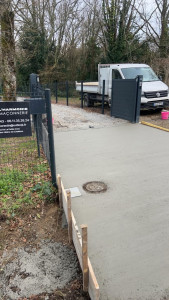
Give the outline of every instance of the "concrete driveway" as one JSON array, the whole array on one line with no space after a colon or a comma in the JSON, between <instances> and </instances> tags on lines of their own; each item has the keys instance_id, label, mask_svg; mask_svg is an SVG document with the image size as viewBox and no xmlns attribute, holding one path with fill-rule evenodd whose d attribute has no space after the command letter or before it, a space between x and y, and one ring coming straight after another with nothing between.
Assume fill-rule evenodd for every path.
<instances>
[{"instance_id":1,"label":"concrete driveway","mask_svg":"<svg viewBox=\"0 0 169 300\"><path fill-rule=\"evenodd\" d=\"M88 224L89 246L89 254L100 288L101 300L152 300L169 299L169 180L169 133L139 124L126 124L115 127L69 131L55 132L55 144L57 173L61 174L65 188L78 187L82 195L72 199L73 212L79 225L83 223ZM96 180L105 182L108 187L106 192L98 194L89 194L83 190L82 185L87 182Z\"/></svg>"}]
</instances>

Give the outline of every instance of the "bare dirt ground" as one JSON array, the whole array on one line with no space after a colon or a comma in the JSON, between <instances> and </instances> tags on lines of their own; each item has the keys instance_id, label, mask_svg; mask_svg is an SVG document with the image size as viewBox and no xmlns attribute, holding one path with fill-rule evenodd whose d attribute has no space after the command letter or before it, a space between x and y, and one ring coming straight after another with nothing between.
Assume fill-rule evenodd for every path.
<instances>
[{"instance_id":1,"label":"bare dirt ground","mask_svg":"<svg viewBox=\"0 0 169 300\"><path fill-rule=\"evenodd\" d=\"M21 152L13 151L12 161L6 165L5 163L8 151L10 146L15 145L16 141L12 139L8 139L5 144L6 148L6 156L1 153L0 170L0 300L49 300L47 299L85 300L89 299L88 294L83 292L82 283L82 275L73 245L68 243L68 234L66 224L62 224L62 219L63 211L59 209L57 198L57 190L51 186L51 176L47 161L41 152L41 158L37 159L37 150L28 146L30 141L20 142L25 151L21 151L21 147L16 149ZM19 173L14 172L14 162L12 167L12 162L17 160L19 155L20 160L17 164ZM30 164L30 169L26 169L26 159ZM1 144L0 152L3 149ZM7 174L5 166L9 172ZM27 147L27 153L25 148Z\"/></svg>"},{"instance_id":2,"label":"bare dirt ground","mask_svg":"<svg viewBox=\"0 0 169 300\"><path fill-rule=\"evenodd\" d=\"M88 295L82 291L82 277L75 251L73 246L68 244L67 232L67 228L63 229L61 225L61 215L59 207L56 203L46 203L45 205L34 208L11 220L1 218L0 223L0 237L1 245L0 274L0 300L20 299L25 300L31 299L36 300L60 299L72 300L76 299L83 300L89 299Z\"/></svg>"}]
</instances>

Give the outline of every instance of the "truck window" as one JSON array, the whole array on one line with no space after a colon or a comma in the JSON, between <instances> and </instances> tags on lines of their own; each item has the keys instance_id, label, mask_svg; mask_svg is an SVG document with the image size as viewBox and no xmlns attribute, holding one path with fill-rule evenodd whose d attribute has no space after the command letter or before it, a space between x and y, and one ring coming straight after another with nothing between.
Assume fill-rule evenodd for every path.
<instances>
[{"instance_id":1,"label":"truck window","mask_svg":"<svg viewBox=\"0 0 169 300\"><path fill-rule=\"evenodd\" d=\"M159 81L159 79L152 69L149 67L132 67L130 68L122 68L121 70L126 80L127 79L133 79L137 77L138 75L142 75L143 77L143 82Z\"/></svg>"},{"instance_id":2,"label":"truck window","mask_svg":"<svg viewBox=\"0 0 169 300\"><path fill-rule=\"evenodd\" d=\"M122 79L121 75L117 69L113 69L112 72L112 79Z\"/></svg>"}]
</instances>

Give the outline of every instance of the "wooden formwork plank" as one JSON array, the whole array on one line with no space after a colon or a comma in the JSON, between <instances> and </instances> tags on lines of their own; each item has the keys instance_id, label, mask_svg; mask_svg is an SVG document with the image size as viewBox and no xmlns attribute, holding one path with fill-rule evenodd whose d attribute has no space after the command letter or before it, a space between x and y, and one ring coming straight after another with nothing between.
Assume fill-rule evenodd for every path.
<instances>
[{"instance_id":1,"label":"wooden formwork plank","mask_svg":"<svg viewBox=\"0 0 169 300\"><path fill-rule=\"evenodd\" d=\"M81 269L83 268L82 261L82 239L75 220L73 213L72 214L72 235L73 241L75 248L79 261L81 268Z\"/></svg>"},{"instance_id":2,"label":"wooden formwork plank","mask_svg":"<svg viewBox=\"0 0 169 300\"><path fill-rule=\"evenodd\" d=\"M77 225L76 222L75 218L72 211L71 210L72 229L72 238L75 248L79 261L82 270L83 272L83 261L82 256L83 258L82 251L82 238ZM91 300L99 300L100 296L99 286L90 261L88 257L88 268L89 276L88 291L91 298ZM67 193L64 188L62 181L61 182L61 188L62 198L63 208L66 216L67 222L70 218L70 211L68 208L68 202ZM69 214L68 212L69 210Z\"/></svg>"},{"instance_id":3,"label":"wooden formwork plank","mask_svg":"<svg viewBox=\"0 0 169 300\"><path fill-rule=\"evenodd\" d=\"M66 217L67 223L68 221L68 216L67 201L67 194L61 181L62 195L62 201L63 209Z\"/></svg>"},{"instance_id":4,"label":"wooden formwork plank","mask_svg":"<svg viewBox=\"0 0 169 300\"><path fill-rule=\"evenodd\" d=\"M62 202L62 190L61 181L61 177L59 173L57 176L58 193L59 195L59 205L61 209L63 207Z\"/></svg>"},{"instance_id":5,"label":"wooden formwork plank","mask_svg":"<svg viewBox=\"0 0 169 300\"><path fill-rule=\"evenodd\" d=\"M87 229L87 225L81 225L82 235L82 258L83 270L82 268L83 276L83 289L84 291L88 291L89 277L88 260L88 240Z\"/></svg>"},{"instance_id":6,"label":"wooden formwork plank","mask_svg":"<svg viewBox=\"0 0 169 300\"><path fill-rule=\"evenodd\" d=\"M61 180L61 184L62 194L66 200L67 202L67 194L62 182Z\"/></svg>"},{"instance_id":7,"label":"wooden formwork plank","mask_svg":"<svg viewBox=\"0 0 169 300\"><path fill-rule=\"evenodd\" d=\"M69 243L72 243L72 221L71 206L71 193L69 189L67 192L67 208L68 224L68 233Z\"/></svg>"},{"instance_id":8,"label":"wooden formwork plank","mask_svg":"<svg viewBox=\"0 0 169 300\"><path fill-rule=\"evenodd\" d=\"M89 257L88 259L89 275L89 284L88 291L90 296L92 300L99 300L100 296L100 292L98 283L91 264Z\"/></svg>"}]
</instances>

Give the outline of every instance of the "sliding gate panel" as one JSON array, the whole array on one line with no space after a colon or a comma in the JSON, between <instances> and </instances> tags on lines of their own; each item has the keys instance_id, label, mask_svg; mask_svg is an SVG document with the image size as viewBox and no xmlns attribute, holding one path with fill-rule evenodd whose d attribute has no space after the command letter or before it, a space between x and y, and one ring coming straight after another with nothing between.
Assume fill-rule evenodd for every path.
<instances>
[{"instance_id":1,"label":"sliding gate panel","mask_svg":"<svg viewBox=\"0 0 169 300\"><path fill-rule=\"evenodd\" d=\"M133 79L124 79L126 80L120 79L112 80L112 89L111 110L111 116L112 116L124 119L129 121L133 123L139 122L140 109L141 95L141 87L142 85L141 80L142 78L137 77L139 78Z\"/></svg>"}]
</instances>

